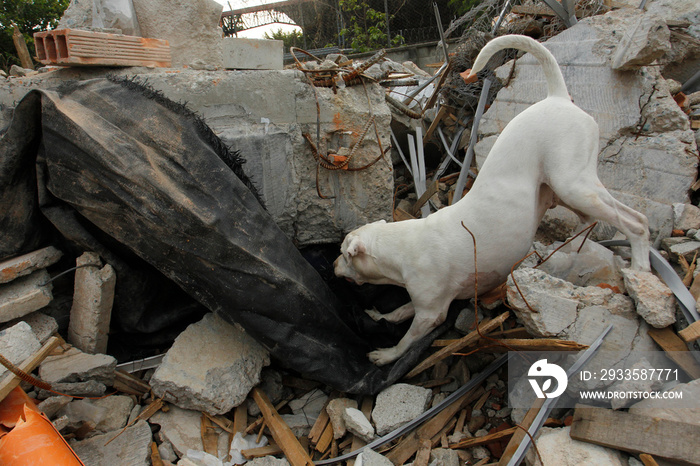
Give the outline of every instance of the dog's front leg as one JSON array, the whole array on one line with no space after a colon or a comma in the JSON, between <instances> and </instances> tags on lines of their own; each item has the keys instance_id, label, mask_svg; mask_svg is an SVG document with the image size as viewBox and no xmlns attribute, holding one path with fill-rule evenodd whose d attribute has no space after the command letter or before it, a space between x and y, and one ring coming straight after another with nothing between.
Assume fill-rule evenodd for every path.
<instances>
[{"instance_id":1,"label":"dog's front leg","mask_svg":"<svg viewBox=\"0 0 700 466\"><path fill-rule=\"evenodd\" d=\"M399 323L409 319L415 315L415 309L413 303L410 302L384 315L375 309L368 310L364 311L375 321L383 319L391 323Z\"/></svg>"},{"instance_id":2,"label":"dog's front leg","mask_svg":"<svg viewBox=\"0 0 700 466\"><path fill-rule=\"evenodd\" d=\"M384 348L373 351L368 354L370 361L379 366L385 365L394 361L403 355L411 346L411 345L427 335L435 328L445 321L449 304L449 302L441 307L435 307L421 308L418 304L414 304L415 308L415 315L409 329L396 346L389 348Z\"/></svg>"}]
</instances>

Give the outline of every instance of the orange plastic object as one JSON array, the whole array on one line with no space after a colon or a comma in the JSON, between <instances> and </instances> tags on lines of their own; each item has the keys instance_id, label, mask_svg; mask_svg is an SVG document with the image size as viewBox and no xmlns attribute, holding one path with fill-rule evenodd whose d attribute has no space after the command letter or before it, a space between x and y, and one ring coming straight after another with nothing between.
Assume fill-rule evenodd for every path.
<instances>
[{"instance_id":1,"label":"orange plastic object","mask_svg":"<svg viewBox=\"0 0 700 466\"><path fill-rule=\"evenodd\" d=\"M10 429L13 428L23 415L24 408L25 404L29 409L39 412L39 411L34 402L18 385L0 403L0 424Z\"/></svg>"},{"instance_id":2,"label":"orange plastic object","mask_svg":"<svg viewBox=\"0 0 700 466\"><path fill-rule=\"evenodd\" d=\"M12 431L0 437L0 465L7 466L32 466L41 465L64 466L85 466L75 453L46 417L25 405L23 413L24 419L20 419Z\"/></svg>"}]
</instances>

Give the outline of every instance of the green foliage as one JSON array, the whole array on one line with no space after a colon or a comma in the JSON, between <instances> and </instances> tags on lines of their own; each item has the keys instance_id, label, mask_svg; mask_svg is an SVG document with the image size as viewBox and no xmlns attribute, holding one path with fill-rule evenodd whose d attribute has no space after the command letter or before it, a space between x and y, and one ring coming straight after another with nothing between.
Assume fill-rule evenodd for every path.
<instances>
[{"instance_id":1,"label":"green foliage","mask_svg":"<svg viewBox=\"0 0 700 466\"><path fill-rule=\"evenodd\" d=\"M481 3L482 0L448 0L448 7L453 11L456 16L461 16L465 14L474 7Z\"/></svg>"},{"instance_id":2,"label":"green foliage","mask_svg":"<svg viewBox=\"0 0 700 466\"><path fill-rule=\"evenodd\" d=\"M304 43L304 39L302 31L298 30L294 30L286 32L281 29L277 29L271 33L265 32L265 38L268 39L280 40L283 41L285 51L289 51L290 48L293 47L303 48Z\"/></svg>"},{"instance_id":3,"label":"green foliage","mask_svg":"<svg viewBox=\"0 0 700 466\"><path fill-rule=\"evenodd\" d=\"M364 52L381 48L387 46L387 40L386 27L387 15L374 9L369 6L367 0L340 0L339 2L341 9L346 15L350 17L350 25L340 31L340 36L348 36L351 41L351 45L353 49L359 52ZM399 45L403 40L402 36L397 36L392 39L392 45Z\"/></svg>"},{"instance_id":4,"label":"green foliage","mask_svg":"<svg viewBox=\"0 0 700 466\"><path fill-rule=\"evenodd\" d=\"M56 27L61 16L69 4L69 0L3 0L0 9L0 67L7 71L12 64L20 64L12 39L13 31L12 22L16 23L24 36L31 53L33 52L33 33L38 32Z\"/></svg>"}]
</instances>

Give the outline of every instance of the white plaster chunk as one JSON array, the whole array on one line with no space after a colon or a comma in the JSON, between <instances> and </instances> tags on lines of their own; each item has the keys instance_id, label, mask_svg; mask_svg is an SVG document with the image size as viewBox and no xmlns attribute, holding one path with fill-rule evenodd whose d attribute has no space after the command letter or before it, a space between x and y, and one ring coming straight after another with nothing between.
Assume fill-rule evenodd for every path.
<instances>
[{"instance_id":1,"label":"white plaster chunk","mask_svg":"<svg viewBox=\"0 0 700 466\"><path fill-rule=\"evenodd\" d=\"M431 450L429 466L460 466L460 459L459 454L455 450L444 448L438 448Z\"/></svg>"},{"instance_id":2,"label":"white plaster chunk","mask_svg":"<svg viewBox=\"0 0 700 466\"><path fill-rule=\"evenodd\" d=\"M176 453L180 456L184 455L189 449L198 450L203 450L203 446L201 438L201 412L183 409L170 404L168 412L159 411L150 418L149 422L160 426L159 434L161 438L170 442Z\"/></svg>"},{"instance_id":3,"label":"white plaster chunk","mask_svg":"<svg viewBox=\"0 0 700 466\"><path fill-rule=\"evenodd\" d=\"M675 312L676 308L676 301L673 293L664 282L651 272L646 272L629 269L622 269L628 294L635 300L637 312L650 325L656 328L664 328L676 322Z\"/></svg>"},{"instance_id":4,"label":"white plaster chunk","mask_svg":"<svg viewBox=\"0 0 700 466\"><path fill-rule=\"evenodd\" d=\"M213 415L226 413L243 402L251 389L259 382L262 368L270 363L269 354L262 346L246 333L210 312L199 322L191 325L178 336L151 379L150 383L156 396L162 396L169 392L175 404L183 408L204 411Z\"/></svg>"},{"instance_id":5,"label":"white plaster chunk","mask_svg":"<svg viewBox=\"0 0 700 466\"><path fill-rule=\"evenodd\" d=\"M364 414L359 410L348 406L343 412L343 422L347 429L350 432L368 443L374 440L375 436L375 431L373 426Z\"/></svg>"},{"instance_id":6,"label":"white plaster chunk","mask_svg":"<svg viewBox=\"0 0 700 466\"><path fill-rule=\"evenodd\" d=\"M371 416L376 428L377 435L382 436L395 429L414 419L423 413L429 405L432 393L431 390L424 388L408 384L399 383L386 388L377 395L374 408Z\"/></svg>"},{"instance_id":7,"label":"white plaster chunk","mask_svg":"<svg viewBox=\"0 0 700 466\"><path fill-rule=\"evenodd\" d=\"M389 459L382 455L370 449L364 449L358 456L358 460L356 460L361 462L361 466L393 466L393 463Z\"/></svg>"}]
</instances>

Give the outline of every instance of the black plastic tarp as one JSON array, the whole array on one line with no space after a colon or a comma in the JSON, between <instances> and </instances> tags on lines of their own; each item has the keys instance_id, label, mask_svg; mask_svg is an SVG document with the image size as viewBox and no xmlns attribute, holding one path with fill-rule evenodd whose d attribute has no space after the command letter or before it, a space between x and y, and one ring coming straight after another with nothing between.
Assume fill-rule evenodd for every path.
<instances>
[{"instance_id":1,"label":"black plastic tarp","mask_svg":"<svg viewBox=\"0 0 700 466\"><path fill-rule=\"evenodd\" d=\"M117 300L142 300L142 294L174 299L183 291L208 309L241 326L269 350L282 365L347 393L376 393L409 370L431 338L425 340L395 364L380 369L369 362L366 355L371 348L370 338L353 324L346 308L265 211L241 167L242 159L227 149L202 121L184 107L131 80L97 79L65 86L57 91L32 91L17 105L11 123L0 140L0 227L2 231L0 259L25 252L58 238L80 250L94 250L109 262L125 265L133 255L143 262L143 267L118 267ZM114 319L135 331L148 331L175 317L162 310L145 322L143 316L131 317L123 304Z\"/></svg>"}]
</instances>

